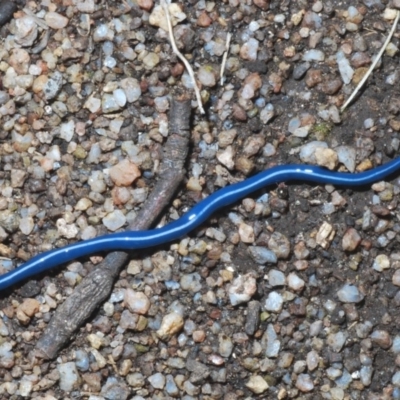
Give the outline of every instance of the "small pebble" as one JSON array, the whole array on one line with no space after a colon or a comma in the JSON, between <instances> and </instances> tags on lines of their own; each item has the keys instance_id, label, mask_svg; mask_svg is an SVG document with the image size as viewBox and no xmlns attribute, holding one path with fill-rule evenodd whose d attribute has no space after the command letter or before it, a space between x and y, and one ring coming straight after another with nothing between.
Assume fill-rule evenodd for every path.
<instances>
[{"instance_id":1,"label":"small pebble","mask_svg":"<svg viewBox=\"0 0 400 400\"><path fill-rule=\"evenodd\" d=\"M375 330L371 333L370 337L373 342L383 349L387 349L391 347L392 343L392 340L390 335L387 331L383 330Z\"/></svg>"},{"instance_id":2,"label":"small pebble","mask_svg":"<svg viewBox=\"0 0 400 400\"><path fill-rule=\"evenodd\" d=\"M125 302L131 312L144 315L148 312L151 304L149 298L142 292L136 292L129 288L125 290L124 299Z\"/></svg>"},{"instance_id":3,"label":"small pebble","mask_svg":"<svg viewBox=\"0 0 400 400\"><path fill-rule=\"evenodd\" d=\"M267 298L265 302L265 310L278 313L282 310L284 301L283 297L277 292L273 292L275 291L269 293Z\"/></svg>"},{"instance_id":4,"label":"small pebble","mask_svg":"<svg viewBox=\"0 0 400 400\"><path fill-rule=\"evenodd\" d=\"M68 18L65 17L58 13L54 12L47 12L44 19L50 28L55 29L62 29L66 27L69 21Z\"/></svg>"},{"instance_id":5,"label":"small pebble","mask_svg":"<svg viewBox=\"0 0 400 400\"><path fill-rule=\"evenodd\" d=\"M60 384L60 389L66 392L70 392L77 389L80 380L78 370L77 372L76 366L74 362L66 362L68 363L58 364L57 367L60 377L59 386Z\"/></svg>"},{"instance_id":6,"label":"small pebble","mask_svg":"<svg viewBox=\"0 0 400 400\"><path fill-rule=\"evenodd\" d=\"M109 171L110 177L114 183L118 186L130 186L136 179L140 177L141 173L138 167L132 162L126 159L121 161L116 165L112 167Z\"/></svg>"},{"instance_id":7,"label":"small pebble","mask_svg":"<svg viewBox=\"0 0 400 400\"><path fill-rule=\"evenodd\" d=\"M268 273L268 280L269 284L273 287L280 286L284 286L286 283L286 278L283 272L279 271L280 270L271 269Z\"/></svg>"},{"instance_id":8,"label":"small pebble","mask_svg":"<svg viewBox=\"0 0 400 400\"><path fill-rule=\"evenodd\" d=\"M309 62L310 61L324 61L325 59L325 54L320 50L313 49L311 50L307 50L302 57L303 61Z\"/></svg>"},{"instance_id":9,"label":"small pebble","mask_svg":"<svg viewBox=\"0 0 400 400\"><path fill-rule=\"evenodd\" d=\"M148 377L148 379L151 385L156 389L163 389L165 385L166 381L166 380L163 374L159 373L156 373Z\"/></svg>"},{"instance_id":10,"label":"small pebble","mask_svg":"<svg viewBox=\"0 0 400 400\"><path fill-rule=\"evenodd\" d=\"M388 256L384 254L377 255L373 263L373 269L379 272L381 272L385 270L390 268L390 260Z\"/></svg>"},{"instance_id":11,"label":"small pebble","mask_svg":"<svg viewBox=\"0 0 400 400\"><path fill-rule=\"evenodd\" d=\"M309 392L313 390L314 389L314 385L312 380L310 376L307 374L300 374L297 378L296 383L296 387L302 392Z\"/></svg>"},{"instance_id":12,"label":"small pebble","mask_svg":"<svg viewBox=\"0 0 400 400\"><path fill-rule=\"evenodd\" d=\"M345 303L358 303L364 299L364 296L361 294L356 286L349 284L345 284L337 293L339 300Z\"/></svg>"},{"instance_id":13,"label":"small pebble","mask_svg":"<svg viewBox=\"0 0 400 400\"><path fill-rule=\"evenodd\" d=\"M180 331L183 327L184 321L181 315L172 311L171 313L165 315L162 320L160 328L157 332L157 336L162 340L168 340L171 336Z\"/></svg>"},{"instance_id":14,"label":"small pebble","mask_svg":"<svg viewBox=\"0 0 400 400\"><path fill-rule=\"evenodd\" d=\"M252 38L245 43L243 45L240 50L240 55L242 59L253 61L257 59L257 55L259 44L259 43L256 39Z\"/></svg>"},{"instance_id":15,"label":"small pebble","mask_svg":"<svg viewBox=\"0 0 400 400\"><path fill-rule=\"evenodd\" d=\"M258 375L252 375L249 380L245 383L246 387L254 393L257 394L261 394L265 392L269 387L268 383L260 376Z\"/></svg>"},{"instance_id":16,"label":"small pebble","mask_svg":"<svg viewBox=\"0 0 400 400\"><path fill-rule=\"evenodd\" d=\"M304 288L305 284L305 281L297 276L295 273L291 273L288 275L287 282L289 287L295 291L300 291Z\"/></svg>"},{"instance_id":17,"label":"small pebble","mask_svg":"<svg viewBox=\"0 0 400 400\"><path fill-rule=\"evenodd\" d=\"M107 229L113 232L117 230L123 226L126 222L126 217L121 210L114 210L105 216L102 220L103 224L107 227Z\"/></svg>"},{"instance_id":18,"label":"small pebble","mask_svg":"<svg viewBox=\"0 0 400 400\"><path fill-rule=\"evenodd\" d=\"M250 255L257 264L261 264L262 265L269 263L276 264L277 262L277 257L273 251L269 250L264 247L258 246L251 246L247 248Z\"/></svg>"},{"instance_id":19,"label":"small pebble","mask_svg":"<svg viewBox=\"0 0 400 400\"><path fill-rule=\"evenodd\" d=\"M257 290L257 286L255 278L250 274L246 274L236 278L229 287L228 292L231 305L235 306L242 303L247 303L251 298Z\"/></svg>"}]
</instances>

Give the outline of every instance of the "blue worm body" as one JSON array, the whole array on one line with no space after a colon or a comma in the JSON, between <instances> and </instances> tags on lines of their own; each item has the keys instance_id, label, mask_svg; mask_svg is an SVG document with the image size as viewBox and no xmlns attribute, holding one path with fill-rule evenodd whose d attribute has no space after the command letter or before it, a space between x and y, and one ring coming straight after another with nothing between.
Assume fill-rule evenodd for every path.
<instances>
[{"instance_id":1,"label":"blue worm body","mask_svg":"<svg viewBox=\"0 0 400 400\"><path fill-rule=\"evenodd\" d=\"M196 205L179 219L161 228L143 231L128 231L101 236L96 238L76 243L40 254L13 270L0 276L0 291L30 277L81 257L106 251L142 249L160 245L177 240L205 222L215 211L232 204L254 192L267 186L281 182L295 181L314 182L322 184L330 184L350 187L367 185L382 180L400 169L400 157L390 162L371 170L360 173L347 173L333 172L323 168L307 165L286 165L273 167L241 182L225 187L214 193Z\"/></svg>"}]
</instances>

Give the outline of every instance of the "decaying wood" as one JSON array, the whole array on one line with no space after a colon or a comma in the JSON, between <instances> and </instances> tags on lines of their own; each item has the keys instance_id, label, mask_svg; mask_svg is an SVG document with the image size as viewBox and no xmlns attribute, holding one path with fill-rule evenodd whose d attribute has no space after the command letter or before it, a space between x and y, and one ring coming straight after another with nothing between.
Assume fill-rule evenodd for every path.
<instances>
[{"instance_id":1,"label":"decaying wood","mask_svg":"<svg viewBox=\"0 0 400 400\"><path fill-rule=\"evenodd\" d=\"M60 349L66 345L77 330L109 296L116 278L130 256L125 252L119 251L108 254L101 263L88 274L60 307L56 310L43 335L36 344L35 355L47 359L52 359L56 357ZM169 137L163 149L163 157L158 181L130 228L132 230L149 229L171 199L180 184L185 173L184 166L188 151L190 119L190 101L185 97L178 100L172 100L169 125Z\"/></svg>"}]
</instances>

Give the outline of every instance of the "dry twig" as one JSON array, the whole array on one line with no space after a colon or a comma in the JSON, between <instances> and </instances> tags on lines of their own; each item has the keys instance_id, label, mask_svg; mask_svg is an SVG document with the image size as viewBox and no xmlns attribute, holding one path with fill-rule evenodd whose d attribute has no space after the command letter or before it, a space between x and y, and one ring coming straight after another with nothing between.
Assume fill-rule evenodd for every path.
<instances>
[{"instance_id":1,"label":"dry twig","mask_svg":"<svg viewBox=\"0 0 400 400\"><path fill-rule=\"evenodd\" d=\"M226 65L227 58L229 51L230 44L231 38L232 37L231 33L228 33L226 38L225 51L223 55L223 58L221 66L220 75L220 85L222 86L224 83L224 73Z\"/></svg>"},{"instance_id":2,"label":"dry twig","mask_svg":"<svg viewBox=\"0 0 400 400\"><path fill-rule=\"evenodd\" d=\"M343 106L341 107L340 111L343 112L351 102L357 94L360 89L364 84L376 66L383 54L393 35L397 25L399 19L400 13L399 11L397 11L395 20L394 21L393 25L389 34L385 42L377 56L376 56L374 61L364 76Z\"/></svg>"},{"instance_id":3,"label":"dry twig","mask_svg":"<svg viewBox=\"0 0 400 400\"><path fill-rule=\"evenodd\" d=\"M108 297L113 287L114 281L127 261L129 255L125 252L119 251L108 254L103 261L90 272L75 289L74 291L56 311L42 336L36 344L36 355L46 359L52 359L56 357L59 351L70 339L75 332ZM148 229L155 221L166 205L170 202L184 175L184 166L188 152L190 119L190 100L186 98L179 100L173 100L171 106L169 127L170 135L164 147L162 164L160 170L159 178L152 192L146 201L137 217L130 228L132 230Z\"/></svg>"}]
</instances>

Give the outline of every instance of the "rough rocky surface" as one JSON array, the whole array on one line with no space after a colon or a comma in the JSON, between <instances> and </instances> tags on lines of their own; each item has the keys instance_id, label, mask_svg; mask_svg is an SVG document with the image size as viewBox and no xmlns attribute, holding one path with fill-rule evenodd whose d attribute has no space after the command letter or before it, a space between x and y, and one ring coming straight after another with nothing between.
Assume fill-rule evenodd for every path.
<instances>
[{"instance_id":1,"label":"rough rocky surface","mask_svg":"<svg viewBox=\"0 0 400 400\"><path fill-rule=\"evenodd\" d=\"M223 211L180 242L145 251L129 261L110 297L52 362L33 357L34 346L58 306L99 261L102 254L80 260L0 293L0 398L172 399L400 399L400 274L399 175L359 190L297 182L267 188ZM1 3L0 86L0 273L5 272L43 251L125 228L132 221L157 179L161 150L168 136L168 109L176 88L192 91L191 79L170 47L162 8L151 0L112 2L66 0L52 3L47 1L23 3L10 19L14 6ZM311 1L228 0L219 2L189 1L170 7L177 46L193 65L207 114L200 115L193 97L193 123L186 179L160 223L173 221L208 194L276 164L305 162L339 171L361 172L398 156L400 142L400 105L398 55L399 29L375 70L351 106L342 115L339 110L379 52L395 18L400 1ZM221 86L220 73L228 32L232 34Z\"/></svg>"}]
</instances>

